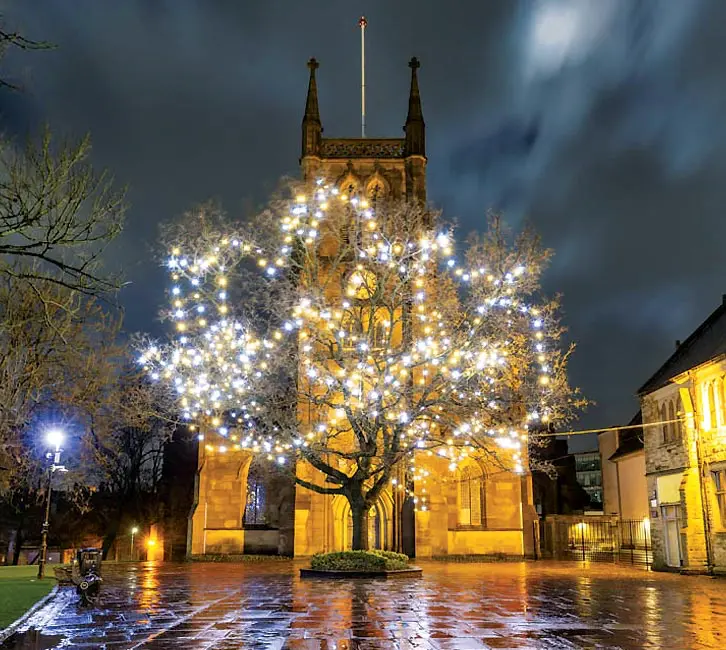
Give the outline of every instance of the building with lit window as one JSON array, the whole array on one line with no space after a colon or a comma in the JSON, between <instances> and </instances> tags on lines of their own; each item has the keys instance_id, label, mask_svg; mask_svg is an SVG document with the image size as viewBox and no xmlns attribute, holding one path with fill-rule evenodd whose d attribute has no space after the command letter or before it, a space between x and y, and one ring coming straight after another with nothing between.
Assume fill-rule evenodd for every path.
<instances>
[{"instance_id":1,"label":"building with lit window","mask_svg":"<svg viewBox=\"0 0 726 650\"><path fill-rule=\"evenodd\" d=\"M602 473L601 468L600 455L598 451L587 451L573 454L575 458L575 465L577 480L588 495L590 499L587 509L592 510L601 510L603 501L602 486Z\"/></svg>"},{"instance_id":2,"label":"building with lit window","mask_svg":"<svg viewBox=\"0 0 726 650\"><path fill-rule=\"evenodd\" d=\"M726 572L726 401L724 397L724 382L726 378L726 295L722 303L685 341L676 343L676 350L670 357L639 390L643 419L645 462L655 569L672 568L690 572Z\"/></svg>"},{"instance_id":3,"label":"building with lit window","mask_svg":"<svg viewBox=\"0 0 726 650\"><path fill-rule=\"evenodd\" d=\"M649 511L645 464L644 437L642 425L642 413L638 412L634 418L624 427L616 427L598 433L599 454L601 459L602 479L603 511L605 515L615 515L626 521L649 521Z\"/></svg>"}]
</instances>

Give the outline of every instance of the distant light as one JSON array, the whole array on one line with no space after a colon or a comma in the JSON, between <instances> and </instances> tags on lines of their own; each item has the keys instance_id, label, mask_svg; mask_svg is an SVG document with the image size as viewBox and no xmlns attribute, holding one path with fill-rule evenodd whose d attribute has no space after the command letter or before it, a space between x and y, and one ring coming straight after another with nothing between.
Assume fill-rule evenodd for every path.
<instances>
[{"instance_id":1,"label":"distant light","mask_svg":"<svg viewBox=\"0 0 726 650\"><path fill-rule=\"evenodd\" d=\"M64 434L61 430L57 429L52 429L46 433L46 440L48 444L57 449L59 449L64 439Z\"/></svg>"},{"instance_id":2,"label":"distant light","mask_svg":"<svg viewBox=\"0 0 726 650\"><path fill-rule=\"evenodd\" d=\"M135 533L136 535L139 531L138 527L133 526L131 530L131 533L135 535Z\"/></svg>"}]
</instances>

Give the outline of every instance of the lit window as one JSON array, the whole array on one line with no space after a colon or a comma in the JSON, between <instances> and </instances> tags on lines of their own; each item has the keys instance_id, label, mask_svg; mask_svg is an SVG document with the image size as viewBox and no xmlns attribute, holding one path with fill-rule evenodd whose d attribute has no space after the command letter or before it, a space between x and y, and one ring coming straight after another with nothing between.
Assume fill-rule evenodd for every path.
<instances>
[{"instance_id":1,"label":"lit window","mask_svg":"<svg viewBox=\"0 0 726 650\"><path fill-rule=\"evenodd\" d=\"M367 184L366 193L369 199L373 202L379 199L385 198L387 191L387 187L385 182L381 176L377 175Z\"/></svg>"},{"instance_id":2,"label":"lit window","mask_svg":"<svg viewBox=\"0 0 726 650\"><path fill-rule=\"evenodd\" d=\"M708 425L707 428L715 428L717 425L716 389L715 382L713 381L708 384L706 396L707 402L707 411L709 415Z\"/></svg>"},{"instance_id":3,"label":"lit window","mask_svg":"<svg viewBox=\"0 0 726 650\"><path fill-rule=\"evenodd\" d=\"M726 469L722 469L711 472L713 480L714 488L720 516L722 527L726 527Z\"/></svg>"},{"instance_id":4,"label":"lit window","mask_svg":"<svg viewBox=\"0 0 726 650\"><path fill-rule=\"evenodd\" d=\"M376 318L373 323L369 338L372 347L378 349L387 347L388 343L388 330L382 320Z\"/></svg>"},{"instance_id":5,"label":"lit window","mask_svg":"<svg viewBox=\"0 0 726 650\"><path fill-rule=\"evenodd\" d=\"M459 482L459 511L458 522L460 526L481 526L483 518L482 515L482 480L481 473L474 470L470 467L466 467L461 470Z\"/></svg>"},{"instance_id":6,"label":"lit window","mask_svg":"<svg viewBox=\"0 0 726 650\"><path fill-rule=\"evenodd\" d=\"M264 482L264 477L257 467L253 465L250 469L248 476L247 491L247 498L243 521L244 525L262 525L266 524L266 492Z\"/></svg>"}]
</instances>

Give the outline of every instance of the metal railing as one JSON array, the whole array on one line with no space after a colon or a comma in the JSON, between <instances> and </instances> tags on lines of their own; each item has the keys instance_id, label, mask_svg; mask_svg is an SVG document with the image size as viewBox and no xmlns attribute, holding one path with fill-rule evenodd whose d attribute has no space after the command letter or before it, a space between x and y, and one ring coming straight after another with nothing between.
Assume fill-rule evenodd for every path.
<instances>
[{"instance_id":1,"label":"metal railing","mask_svg":"<svg viewBox=\"0 0 726 650\"><path fill-rule=\"evenodd\" d=\"M649 567L653 559L649 520L621 520L613 518L568 517L548 518L541 522L541 549L543 557L565 560L590 561L616 561Z\"/></svg>"}]
</instances>

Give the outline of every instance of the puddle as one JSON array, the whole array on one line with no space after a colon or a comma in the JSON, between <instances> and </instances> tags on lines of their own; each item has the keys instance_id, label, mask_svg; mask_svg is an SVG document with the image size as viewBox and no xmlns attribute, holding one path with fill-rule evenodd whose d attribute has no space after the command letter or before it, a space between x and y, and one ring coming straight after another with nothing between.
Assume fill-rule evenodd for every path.
<instances>
[{"instance_id":1,"label":"puddle","mask_svg":"<svg viewBox=\"0 0 726 650\"><path fill-rule=\"evenodd\" d=\"M20 632L13 634L0 645L0 650L49 650L55 648L60 647L65 637L60 635L54 635L44 634L38 630L27 630L29 631Z\"/></svg>"}]
</instances>

